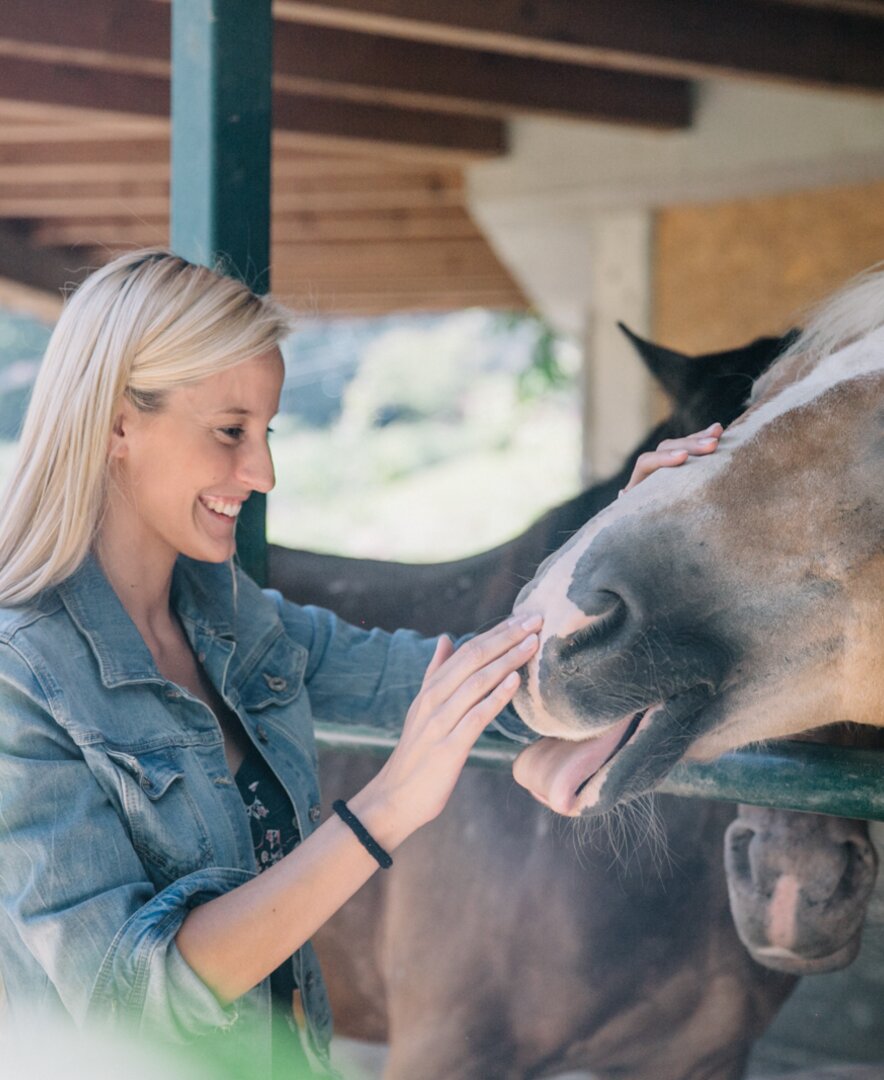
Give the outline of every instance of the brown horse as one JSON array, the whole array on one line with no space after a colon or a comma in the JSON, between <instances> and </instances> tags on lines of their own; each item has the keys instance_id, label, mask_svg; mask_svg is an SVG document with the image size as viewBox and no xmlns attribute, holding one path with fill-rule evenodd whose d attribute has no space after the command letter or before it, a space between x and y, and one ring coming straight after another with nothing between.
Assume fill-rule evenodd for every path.
<instances>
[{"instance_id":1,"label":"brown horse","mask_svg":"<svg viewBox=\"0 0 884 1080\"><path fill-rule=\"evenodd\" d=\"M805 732L837 720L884 727L884 337L884 274L870 274L824 307L809 329L755 385L750 408L727 430L715 455L658 473L591 521L543 566L521 595L517 609L544 613L541 649L531 663L516 705L526 722L545 737L519 756L516 778L563 814L598 814L649 791L684 757L709 758L748 743Z\"/></svg>"},{"instance_id":2,"label":"brown horse","mask_svg":"<svg viewBox=\"0 0 884 1080\"><path fill-rule=\"evenodd\" d=\"M395 876L374 879L321 933L317 943L327 972L338 1031L358 1037L391 1042L389 1075L476 1078L535 1076L578 1065L633 1078L737 1077L751 1041L763 1030L792 984L752 965L732 931L720 853L730 807L662 798L659 810L676 873L657 871L652 839L637 842L627 865L618 867L614 841L605 834L583 849L502 772L468 769L444 815L399 851ZM622 473L551 512L523 536L492 552L440 566L409 566L271 549L272 583L295 600L325 604L355 623L463 633L504 613L542 557L616 496L631 472L632 457ZM686 358L635 339L639 351L677 403L676 413L633 456L662 440L738 414L752 382L783 346L769 338L742 349L703 358ZM332 797L358 788L377 767L371 757L328 751L321 754L323 789ZM755 889L752 874L744 876L738 903L752 915L766 906L770 894ZM790 861L778 847L775 874L803 865L794 845ZM764 868L769 838L755 837L752 869ZM790 814L781 814L780 834L788 839ZM754 880L765 890L772 873L755 873ZM829 858L837 864L844 849L833 844Z\"/></svg>"}]
</instances>

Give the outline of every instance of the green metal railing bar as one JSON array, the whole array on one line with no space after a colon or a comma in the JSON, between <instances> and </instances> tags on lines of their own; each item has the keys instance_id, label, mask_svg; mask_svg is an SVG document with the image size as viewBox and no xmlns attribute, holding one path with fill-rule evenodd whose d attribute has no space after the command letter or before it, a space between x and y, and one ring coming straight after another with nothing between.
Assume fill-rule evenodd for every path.
<instances>
[{"instance_id":1,"label":"green metal railing bar","mask_svg":"<svg viewBox=\"0 0 884 1080\"><path fill-rule=\"evenodd\" d=\"M762 806L848 817L884 821L884 753L801 742L784 742L732 752L710 763L682 763L675 768L659 789L662 793L745 803ZM319 747L387 755L395 747L398 734L360 726L335 725L316 723L316 737ZM501 738L482 736L469 758L472 765L509 768L522 747Z\"/></svg>"},{"instance_id":2,"label":"green metal railing bar","mask_svg":"<svg viewBox=\"0 0 884 1080\"><path fill-rule=\"evenodd\" d=\"M172 124L171 243L174 250L192 262L221 267L262 294L269 289L272 20L270 0L172 0ZM244 506L237 527L238 558L246 571L261 584L266 584L265 496L255 492Z\"/></svg>"}]
</instances>

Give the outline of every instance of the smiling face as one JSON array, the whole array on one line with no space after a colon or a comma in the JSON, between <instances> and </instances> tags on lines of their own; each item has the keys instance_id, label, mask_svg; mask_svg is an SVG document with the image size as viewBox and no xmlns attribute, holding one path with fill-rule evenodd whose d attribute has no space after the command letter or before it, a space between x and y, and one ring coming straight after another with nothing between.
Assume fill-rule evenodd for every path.
<instances>
[{"instance_id":1,"label":"smiling face","mask_svg":"<svg viewBox=\"0 0 884 1080\"><path fill-rule=\"evenodd\" d=\"M653 788L683 756L709 758L746 743L798 733L838 720L884 724L884 681L880 669L880 642L884 637L884 410L884 330L878 330L808 369L799 362L783 364L754 404L725 434L716 454L655 474L593 520L541 568L516 605L517 614L542 613L541 643L514 704L527 724L546 737L524 751L515 764L516 779L554 809L563 814L598 813Z\"/></svg>"},{"instance_id":2,"label":"smiling face","mask_svg":"<svg viewBox=\"0 0 884 1080\"><path fill-rule=\"evenodd\" d=\"M179 553L207 562L222 562L234 555L236 520L243 504L253 491L268 493L274 485L274 471L267 440L269 422L278 410L284 371L280 352L275 349L202 380L167 392L158 411L140 411L127 400L118 415L110 445L111 481L109 485L108 510L101 531L100 544L126 553L129 559L173 562Z\"/></svg>"}]
</instances>

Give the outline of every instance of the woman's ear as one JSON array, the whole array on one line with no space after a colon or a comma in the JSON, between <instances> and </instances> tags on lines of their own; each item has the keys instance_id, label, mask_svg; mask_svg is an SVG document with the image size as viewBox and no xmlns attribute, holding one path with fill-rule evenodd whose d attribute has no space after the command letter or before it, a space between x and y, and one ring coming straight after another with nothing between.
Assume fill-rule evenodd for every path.
<instances>
[{"instance_id":1,"label":"woman's ear","mask_svg":"<svg viewBox=\"0 0 884 1080\"><path fill-rule=\"evenodd\" d=\"M127 454L129 445L129 434L135 418L135 408L128 399L124 397L115 413L108 442L108 461L123 459Z\"/></svg>"}]
</instances>

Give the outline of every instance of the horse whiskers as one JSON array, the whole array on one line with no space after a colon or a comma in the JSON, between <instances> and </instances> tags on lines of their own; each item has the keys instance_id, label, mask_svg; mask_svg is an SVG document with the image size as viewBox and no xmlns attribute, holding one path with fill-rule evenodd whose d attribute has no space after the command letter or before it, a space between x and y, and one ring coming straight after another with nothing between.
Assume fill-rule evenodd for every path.
<instances>
[{"instance_id":1,"label":"horse whiskers","mask_svg":"<svg viewBox=\"0 0 884 1080\"><path fill-rule=\"evenodd\" d=\"M618 869L625 874L635 865L643 876L648 862L659 879L672 871L673 861L665 828L659 814L653 793L648 792L625 804L619 804L596 816L573 819L574 848L588 847L611 854L609 869Z\"/></svg>"}]
</instances>

